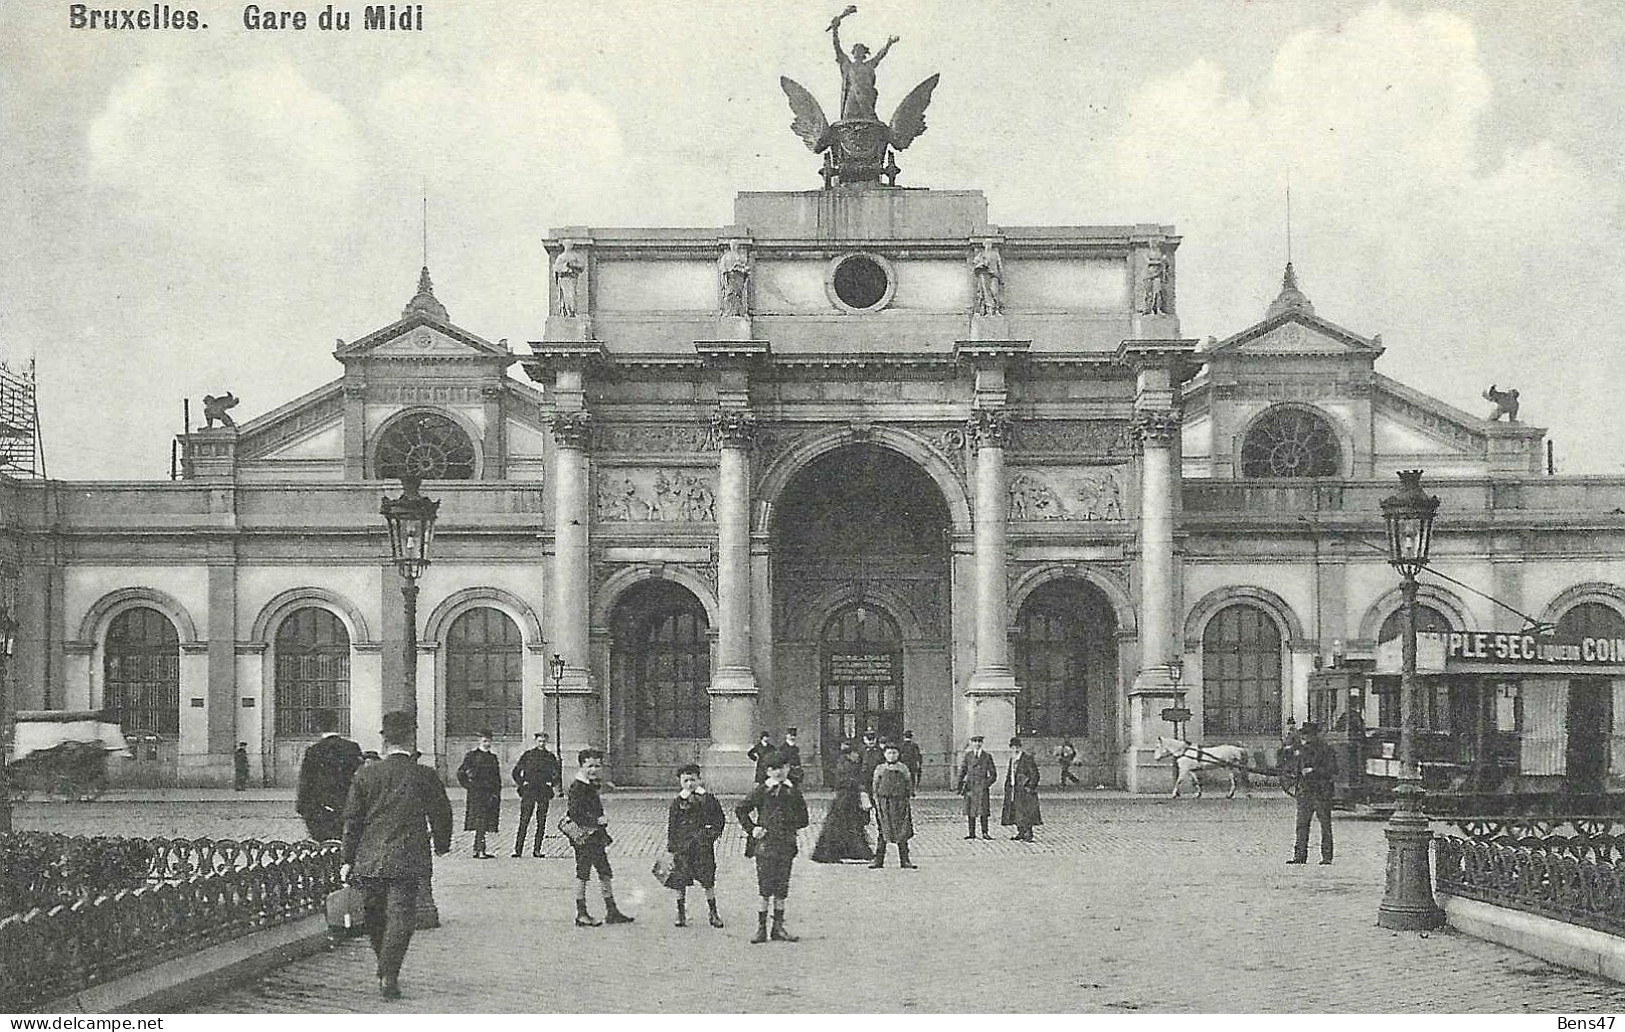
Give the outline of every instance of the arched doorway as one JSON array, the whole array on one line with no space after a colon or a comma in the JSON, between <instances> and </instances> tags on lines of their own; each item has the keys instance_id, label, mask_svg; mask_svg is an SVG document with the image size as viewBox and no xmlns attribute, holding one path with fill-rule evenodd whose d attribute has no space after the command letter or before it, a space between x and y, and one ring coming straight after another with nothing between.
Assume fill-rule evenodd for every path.
<instances>
[{"instance_id":1,"label":"arched doorway","mask_svg":"<svg viewBox=\"0 0 1625 1032\"><path fill-rule=\"evenodd\" d=\"M271 693L273 712L274 745L272 755L279 784L293 782L306 749L320 736L322 727L331 720L342 735L351 736L351 640L345 624L332 612L318 605L298 607L280 623L274 638Z\"/></svg>"},{"instance_id":2,"label":"arched doorway","mask_svg":"<svg viewBox=\"0 0 1625 1032\"><path fill-rule=\"evenodd\" d=\"M150 787L173 785L176 772L180 706L180 641L172 620L157 609L136 606L119 613L108 626L103 653L103 706L120 724L122 733L131 741L130 758L118 765L120 785Z\"/></svg>"},{"instance_id":3,"label":"arched doorway","mask_svg":"<svg viewBox=\"0 0 1625 1032\"><path fill-rule=\"evenodd\" d=\"M888 448L863 442L824 453L794 475L774 503L771 528L774 641L772 687L759 701L762 724L777 736L791 725L800 728L803 755L829 757L845 733L860 733L871 719L879 730L913 731L924 756L926 780L939 785L948 779L953 723L953 677L948 640L951 592L948 507L937 484L914 461ZM822 765L808 764L810 777L821 777Z\"/></svg>"},{"instance_id":4,"label":"arched doorway","mask_svg":"<svg viewBox=\"0 0 1625 1032\"><path fill-rule=\"evenodd\" d=\"M1021 689L1016 701L1017 731L1024 736L1037 739L1036 755L1047 756L1062 740L1070 740L1078 752L1078 764L1089 785L1114 781L1117 755L1116 716L1118 685L1117 621L1109 600L1093 584L1067 577L1041 585L1021 603L1013 649L1016 677Z\"/></svg>"},{"instance_id":5,"label":"arched doorway","mask_svg":"<svg viewBox=\"0 0 1625 1032\"><path fill-rule=\"evenodd\" d=\"M1614 681L1609 677L1583 676L1569 679L1563 728L1566 734L1564 757L1565 788L1571 793L1593 795L1604 792L1610 763L1610 743L1613 732ZM1612 640L1625 638L1625 617L1610 605L1596 601L1580 602L1568 610L1557 621L1557 634L1572 638L1595 638Z\"/></svg>"},{"instance_id":6,"label":"arched doorway","mask_svg":"<svg viewBox=\"0 0 1625 1032\"><path fill-rule=\"evenodd\" d=\"M634 584L618 601L611 616L609 707L611 730L610 764L614 775L632 784L668 784L676 767L687 762L701 762L710 736L711 633L704 605L688 588L671 580L653 579Z\"/></svg>"}]
</instances>

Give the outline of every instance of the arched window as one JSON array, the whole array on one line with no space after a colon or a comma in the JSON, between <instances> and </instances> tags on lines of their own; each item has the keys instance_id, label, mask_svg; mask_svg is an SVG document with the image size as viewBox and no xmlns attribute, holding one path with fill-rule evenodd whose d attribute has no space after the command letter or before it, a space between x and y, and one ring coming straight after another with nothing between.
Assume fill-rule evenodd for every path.
<instances>
[{"instance_id":1,"label":"arched window","mask_svg":"<svg viewBox=\"0 0 1625 1032\"><path fill-rule=\"evenodd\" d=\"M1570 637L1614 638L1625 638L1625 617L1612 607L1600 602L1580 602L1569 609L1557 620L1557 630L1559 634Z\"/></svg>"},{"instance_id":2,"label":"arched window","mask_svg":"<svg viewBox=\"0 0 1625 1032\"><path fill-rule=\"evenodd\" d=\"M1418 633L1445 633L1454 629L1450 621L1444 614L1434 607L1419 603L1415 607ZM1377 634L1379 643L1386 642L1398 637L1403 633L1403 607L1388 615Z\"/></svg>"},{"instance_id":3,"label":"arched window","mask_svg":"<svg viewBox=\"0 0 1625 1032\"><path fill-rule=\"evenodd\" d=\"M1092 587L1072 581L1056 581L1041 587L1022 605L1013 646L1020 693L1016 697L1016 727L1019 733L1044 736L1067 736L1088 734L1092 715L1089 710L1090 687L1098 682L1111 682L1116 666L1115 619L1105 599Z\"/></svg>"},{"instance_id":4,"label":"arched window","mask_svg":"<svg viewBox=\"0 0 1625 1032\"><path fill-rule=\"evenodd\" d=\"M1382 682L1372 690L1377 699L1377 726L1388 728L1398 727L1402 723L1401 696L1396 679ZM1450 621L1440 610L1425 604L1419 603L1415 606L1417 633L1445 633L1455 629ZM1438 713L1446 708L1447 703L1441 703L1434 696L1442 691L1448 701L1448 685L1432 683L1423 693L1430 692L1419 705L1420 718L1431 728L1440 728ZM1402 607L1393 612L1385 619L1378 632L1378 644L1389 642L1403 634L1404 612Z\"/></svg>"},{"instance_id":5,"label":"arched window","mask_svg":"<svg viewBox=\"0 0 1625 1032\"><path fill-rule=\"evenodd\" d=\"M446 734L451 735L474 735L489 729L494 735L523 735L522 683L522 639L516 623L505 613L492 607L470 609L456 618L446 636Z\"/></svg>"},{"instance_id":6,"label":"arched window","mask_svg":"<svg viewBox=\"0 0 1625 1032\"><path fill-rule=\"evenodd\" d=\"M1222 610L1207 623L1202 643L1203 727L1207 737L1224 734L1280 734L1282 714L1282 636L1272 617L1254 605L1236 604Z\"/></svg>"},{"instance_id":7,"label":"arched window","mask_svg":"<svg viewBox=\"0 0 1625 1032\"><path fill-rule=\"evenodd\" d=\"M386 427L380 435L375 460L375 479L398 479L409 474L426 480L443 479L472 479L475 471L475 451L471 439L456 422L444 415L433 412L412 412L401 417Z\"/></svg>"},{"instance_id":8,"label":"arched window","mask_svg":"<svg viewBox=\"0 0 1625 1032\"><path fill-rule=\"evenodd\" d=\"M275 685L276 731L278 735L309 736L320 734L323 713L330 713L338 722L337 731L348 734L350 705L350 641L344 624L328 610L313 606L296 610L281 623L275 639Z\"/></svg>"},{"instance_id":9,"label":"arched window","mask_svg":"<svg viewBox=\"0 0 1625 1032\"><path fill-rule=\"evenodd\" d=\"M1317 413L1297 407L1283 407L1266 412L1248 431L1241 450L1242 476L1250 478L1317 477L1337 476L1341 471L1341 450L1331 424Z\"/></svg>"},{"instance_id":10,"label":"arched window","mask_svg":"<svg viewBox=\"0 0 1625 1032\"><path fill-rule=\"evenodd\" d=\"M176 630L167 616L153 608L139 607L125 610L113 619L107 633L104 650L104 706L114 714L125 734L177 735L179 718L179 642Z\"/></svg>"},{"instance_id":11,"label":"arched window","mask_svg":"<svg viewBox=\"0 0 1625 1032\"><path fill-rule=\"evenodd\" d=\"M834 614L826 624L822 635L823 671L823 728L821 743L827 771L834 762L841 739L857 737L871 727L884 736L899 738L905 728L901 632L892 616L876 607L861 601Z\"/></svg>"},{"instance_id":12,"label":"arched window","mask_svg":"<svg viewBox=\"0 0 1625 1032\"><path fill-rule=\"evenodd\" d=\"M690 593L679 589L663 593L636 624L634 665L637 703L636 724L639 736L655 738L705 738L710 736L708 685L710 681L708 627L704 609Z\"/></svg>"}]
</instances>

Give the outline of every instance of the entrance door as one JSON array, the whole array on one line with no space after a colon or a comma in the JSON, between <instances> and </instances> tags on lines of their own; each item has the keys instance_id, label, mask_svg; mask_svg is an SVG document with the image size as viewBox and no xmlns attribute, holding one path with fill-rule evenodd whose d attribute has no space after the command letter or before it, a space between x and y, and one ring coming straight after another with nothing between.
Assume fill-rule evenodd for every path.
<instances>
[{"instance_id":1,"label":"entrance door","mask_svg":"<svg viewBox=\"0 0 1625 1032\"><path fill-rule=\"evenodd\" d=\"M822 719L820 750L826 779L832 779L841 740L858 738L866 729L873 728L884 737L900 738L904 728L901 638L896 624L889 615L861 603L836 613L825 626L821 651Z\"/></svg>"},{"instance_id":2,"label":"entrance door","mask_svg":"<svg viewBox=\"0 0 1625 1032\"><path fill-rule=\"evenodd\" d=\"M1604 678L1587 677L1570 680L1567 719L1568 742L1566 759L1567 789L1574 794L1599 794L1603 792L1608 763L1608 747L1612 726L1611 712L1612 682Z\"/></svg>"}]
</instances>

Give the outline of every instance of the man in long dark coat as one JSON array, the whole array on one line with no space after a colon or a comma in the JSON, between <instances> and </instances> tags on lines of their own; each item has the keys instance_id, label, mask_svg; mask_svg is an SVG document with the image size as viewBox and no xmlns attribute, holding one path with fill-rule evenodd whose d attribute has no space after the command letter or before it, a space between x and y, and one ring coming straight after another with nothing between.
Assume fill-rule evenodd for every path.
<instances>
[{"instance_id":1,"label":"man in long dark coat","mask_svg":"<svg viewBox=\"0 0 1625 1032\"><path fill-rule=\"evenodd\" d=\"M1016 827L1015 841L1033 842L1033 827L1042 824L1038 795L1040 772L1036 762L1019 737L1009 740L1013 753L1007 769L1000 825Z\"/></svg>"},{"instance_id":2,"label":"man in long dark coat","mask_svg":"<svg viewBox=\"0 0 1625 1032\"><path fill-rule=\"evenodd\" d=\"M420 882L432 877L431 832L434 853L445 856L451 847L452 813L447 795L433 771L413 759L416 732L415 717L403 711L384 714L382 734L387 756L356 774L343 816L343 876L358 886L364 897L365 923L376 958L380 991L387 1000L400 997L398 975L416 925L416 906Z\"/></svg>"},{"instance_id":3,"label":"man in long dark coat","mask_svg":"<svg viewBox=\"0 0 1625 1032\"><path fill-rule=\"evenodd\" d=\"M776 751L769 731L764 730L760 733L758 741L747 753L747 757L755 762L755 783L760 784L766 780L767 772L765 761L768 755Z\"/></svg>"},{"instance_id":4,"label":"man in long dark coat","mask_svg":"<svg viewBox=\"0 0 1625 1032\"><path fill-rule=\"evenodd\" d=\"M1320 863L1327 866L1333 862L1333 836L1331 820L1331 806L1334 795L1336 759L1333 749L1321 738L1318 724L1306 721L1299 730L1301 743L1295 751L1290 769L1298 775L1294 852L1288 864L1303 864L1307 862L1309 829L1312 820L1318 819L1320 826Z\"/></svg>"},{"instance_id":5,"label":"man in long dark coat","mask_svg":"<svg viewBox=\"0 0 1625 1032\"><path fill-rule=\"evenodd\" d=\"M540 858L551 800L556 793L561 794L562 771L560 759L548 749L548 734L538 731L534 737L535 745L521 755L510 773L521 797L521 811L512 855L520 858L529 824L534 813L537 821L532 856Z\"/></svg>"},{"instance_id":6,"label":"man in long dark coat","mask_svg":"<svg viewBox=\"0 0 1625 1032\"><path fill-rule=\"evenodd\" d=\"M967 822L967 840L976 839L976 824L980 821L982 838L992 839L988 826L990 811L990 788L998 779L996 764L991 755L984 751L984 735L971 736L969 750L963 755L958 772L956 791L964 797L964 810Z\"/></svg>"},{"instance_id":7,"label":"man in long dark coat","mask_svg":"<svg viewBox=\"0 0 1625 1032\"><path fill-rule=\"evenodd\" d=\"M301 763L296 794L296 810L305 821L311 838L317 841L338 840L342 835L345 809L352 780L364 762L360 745L339 734L339 715L330 709L316 713L316 725L322 736L306 750Z\"/></svg>"},{"instance_id":8,"label":"man in long dark coat","mask_svg":"<svg viewBox=\"0 0 1625 1032\"><path fill-rule=\"evenodd\" d=\"M478 746L466 754L457 772L458 781L466 790L464 830L475 832L472 854L476 859L492 859L495 855L487 851L486 834L499 829L502 785L501 764L491 750L492 738L489 731L481 732Z\"/></svg>"},{"instance_id":9,"label":"man in long dark coat","mask_svg":"<svg viewBox=\"0 0 1625 1032\"><path fill-rule=\"evenodd\" d=\"M784 740L779 749L787 764L788 776L791 783L800 787L804 779L805 774L801 752L797 743L798 727L788 727L785 731Z\"/></svg>"},{"instance_id":10,"label":"man in long dark coat","mask_svg":"<svg viewBox=\"0 0 1625 1032\"><path fill-rule=\"evenodd\" d=\"M878 831L878 842L875 858L869 866L875 869L884 868L888 843L897 843L901 867L915 869L909 854L909 841L914 833L910 800L914 793L914 775L901 760L898 743L888 742L883 749L885 760L874 772L870 788Z\"/></svg>"},{"instance_id":11,"label":"man in long dark coat","mask_svg":"<svg viewBox=\"0 0 1625 1032\"><path fill-rule=\"evenodd\" d=\"M923 769L923 754L921 749L914 739L914 734L912 730L905 730L900 745L900 760L911 772L915 786L919 784Z\"/></svg>"}]
</instances>

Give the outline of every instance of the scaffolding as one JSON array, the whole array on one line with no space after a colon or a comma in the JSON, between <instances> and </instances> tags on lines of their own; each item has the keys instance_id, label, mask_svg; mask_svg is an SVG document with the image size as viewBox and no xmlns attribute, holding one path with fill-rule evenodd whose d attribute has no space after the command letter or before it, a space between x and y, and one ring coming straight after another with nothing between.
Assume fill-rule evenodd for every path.
<instances>
[{"instance_id":1,"label":"scaffolding","mask_svg":"<svg viewBox=\"0 0 1625 1032\"><path fill-rule=\"evenodd\" d=\"M45 476L44 458L39 426L34 359L30 359L25 371L14 370L6 363L0 360L0 474L25 479L39 479Z\"/></svg>"}]
</instances>

